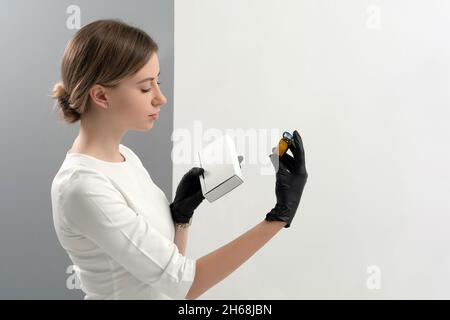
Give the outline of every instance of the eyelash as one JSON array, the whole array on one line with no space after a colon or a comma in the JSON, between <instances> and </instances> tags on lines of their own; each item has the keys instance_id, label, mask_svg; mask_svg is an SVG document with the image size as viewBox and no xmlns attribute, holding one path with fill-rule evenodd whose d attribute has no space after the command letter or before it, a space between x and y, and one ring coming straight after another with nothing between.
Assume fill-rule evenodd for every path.
<instances>
[{"instance_id":1,"label":"eyelash","mask_svg":"<svg viewBox=\"0 0 450 320\"><path fill-rule=\"evenodd\" d=\"M142 89L140 90L144 93L147 93L151 91L151 89ZM157 82L158 85L162 84L160 83L162 82Z\"/></svg>"}]
</instances>

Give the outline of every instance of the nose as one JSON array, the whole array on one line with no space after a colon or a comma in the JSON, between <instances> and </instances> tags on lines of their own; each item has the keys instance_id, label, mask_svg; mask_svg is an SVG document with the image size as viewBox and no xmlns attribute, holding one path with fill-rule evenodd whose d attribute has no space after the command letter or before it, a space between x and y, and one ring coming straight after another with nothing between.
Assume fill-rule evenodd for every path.
<instances>
[{"instance_id":1,"label":"nose","mask_svg":"<svg viewBox=\"0 0 450 320\"><path fill-rule=\"evenodd\" d=\"M163 94L159 86L157 86L155 92L155 94L153 98L152 104L155 106L161 106L166 104L167 103L167 99L166 98Z\"/></svg>"}]
</instances>

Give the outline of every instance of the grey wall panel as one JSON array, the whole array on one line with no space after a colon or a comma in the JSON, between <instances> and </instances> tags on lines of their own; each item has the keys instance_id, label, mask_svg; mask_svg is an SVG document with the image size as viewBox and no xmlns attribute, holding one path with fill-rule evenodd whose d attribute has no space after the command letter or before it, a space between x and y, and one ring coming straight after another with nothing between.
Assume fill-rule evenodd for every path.
<instances>
[{"instance_id":1,"label":"grey wall panel","mask_svg":"<svg viewBox=\"0 0 450 320\"><path fill-rule=\"evenodd\" d=\"M118 18L143 29L152 36L159 45L159 58L161 70L161 87L168 101L150 132L129 132L122 142L130 147L138 154L155 181L171 200L172 193L171 136L173 121L173 1L162 0L98 1L22 1L2 0L0 4L0 106L1 110L0 125L1 153L0 161L1 173L0 186L1 190L0 239L0 299L24 298L82 299L83 293L74 286L73 274L70 270L71 261L58 243L53 227L51 212L50 189L52 180L78 132L79 124L68 125L57 120L53 110L53 100L48 97L55 82L60 79L60 63L65 45L79 27L98 19L107 18ZM74 19L79 9L80 25Z\"/></svg>"}]
</instances>

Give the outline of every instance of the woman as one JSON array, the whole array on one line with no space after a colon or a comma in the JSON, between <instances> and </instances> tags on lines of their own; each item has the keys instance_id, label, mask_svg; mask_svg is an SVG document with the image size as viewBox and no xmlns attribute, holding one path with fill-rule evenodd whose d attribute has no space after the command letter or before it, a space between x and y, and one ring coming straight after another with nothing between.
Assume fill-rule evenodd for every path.
<instances>
[{"instance_id":1,"label":"woman","mask_svg":"<svg viewBox=\"0 0 450 320\"><path fill-rule=\"evenodd\" d=\"M174 201L170 204L162 191L154 183L138 157L131 149L119 142L128 130L147 131L151 128L166 100L159 87L157 79L160 72L156 43L143 30L112 19L95 21L81 28L70 41L65 50L61 67L61 82L55 85L52 96L58 101L58 112L62 119L69 123L80 121L80 131L52 183L51 190L53 217L58 239L76 267L86 299L195 299L235 270L284 227L289 227L297 209L307 177L301 138L296 130L290 148L294 157L286 154L281 157L271 154L273 165L280 163L276 178L277 203L261 223L228 244L196 260L184 256L188 230L194 211L204 199L198 178L204 169L195 167L185 174L178 185Z\"/></svg>"}]
</instances>

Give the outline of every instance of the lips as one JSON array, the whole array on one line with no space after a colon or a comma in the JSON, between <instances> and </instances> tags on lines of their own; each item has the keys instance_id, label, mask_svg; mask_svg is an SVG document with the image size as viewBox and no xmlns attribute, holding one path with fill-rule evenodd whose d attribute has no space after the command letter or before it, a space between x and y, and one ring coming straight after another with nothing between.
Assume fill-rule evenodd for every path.
<instances>
[{"instance_id":1,"label":"lips","mask_svg":"<svg viewBox=\"0 0 450 320\"><path fill-rule=\"evenodd\" d=\"M155 113L148 116L149 117L153 119L153 120L157 120L159 117L159 112L157 113Z\"/></svg>"}]
</instances>

